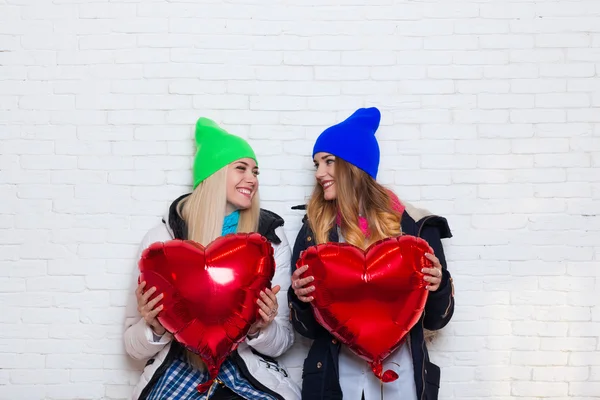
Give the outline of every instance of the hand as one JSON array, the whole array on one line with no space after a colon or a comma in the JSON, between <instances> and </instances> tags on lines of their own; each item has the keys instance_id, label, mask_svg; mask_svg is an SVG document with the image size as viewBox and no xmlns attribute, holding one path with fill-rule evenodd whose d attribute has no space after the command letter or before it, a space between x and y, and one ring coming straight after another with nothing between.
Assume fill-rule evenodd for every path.
<instances>
[{"instance_id":1,"label":"hand","mask_svg":"<svg viewBox=\"0 0 600 400\"><path fill-rule=\"evenodd\" d=\"M148 303L148 299L157 291L155 286L144 292L142 291L146 285L145 281L139 284L135 292L138 305L138 310L140 314L156 335L162 336L167 331L160 323L156 317L163 309L163 305L155 307L158 302L165 296L161 293Z\"/></svg>"},{"instance_id":2,"label":"hand","mask_svg":"<svg viewBox=\"0 0 600 400\"><path fill-rule=\"evenodd\" d=\"M292 276L292 287L298 299L304 302L310 302L314 300L314 296L306 296L315 290L315 286L304 287L308 284L314 281L314 277L310 276L305 278L301 278L301 275L308 270L308 266L306 264L295 271Z\"/></svg>"},{"instance_id":3,"label":"hand","mask_svg":"<svg viewBox=\"0 0 600 400\"><path fill-rule=\"evenodd\" d=\"M276 296L282 288L278 285L271 290L267 288L266 290L260 292L260 297L257 301L259 308L260 319L255 322L251 327L248 333L250 335L254 335L261 329L266 327L274 320L278 313L278 302Z\"/></svg>"},{"instance_id":4,"label":"hand","mask_svg":"<svg viewBox=\"0 0 600 400\"><path fill-rule=\"evenodd\" d=\"M425 257L432 262L433 266L432 268L424 268L420 271L425 274L424 279L427 283L426 289L432 292L438 291L442 280L442 268L441 264L439 260L436 256L432 254L426 253Z\"/></svg>"}]
</instances>

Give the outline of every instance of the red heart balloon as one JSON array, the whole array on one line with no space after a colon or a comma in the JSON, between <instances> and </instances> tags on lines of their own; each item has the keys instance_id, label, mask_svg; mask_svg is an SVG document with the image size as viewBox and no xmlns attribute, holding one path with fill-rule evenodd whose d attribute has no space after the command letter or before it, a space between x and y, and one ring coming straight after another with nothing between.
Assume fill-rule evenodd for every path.
<instances>
[{"instance_id":1,"label":"red heart balloon","mask_svg":"<svg viewBox=\"0 0 600 400\"><path fill-rule=\"evenodd\" d=\"M346 243L327 243L310 247L304 251L296 264L297 269L306 264L309 268L303 276L314 276L314 299L311 303L316 320L335 337L350 348L356 354L369 362L375 375L385 383L398 378L394 371L382 372L382 361L401 345L412 327L418 322L424 309L428 294L421 269L432 265L424 256L425 252L434 253L425 240L407 235L378 241L365 250Z\"/></svg>"},{"instance_id":2,"label":"red heart balloon","mask_svg":"<svg viewBox=\"0 0 600 400\"><path fill-rule=\"evenodd\" d=\"M139 262L140 281L147 281L146 288L157 287L156 294L164 293L161 303L164 307L158 317L161 324L184 346L200 356L207 366L211 379L197 389L202 392L210 387L219 370L222 363L245 337L258 315L257 299L260 291L270 286L275 270L272 247L266 238L257 233L244 234L232 234L220 237L206 247L191 241L174 240L152 244L143 253Z\"/></svg>"}]
</instances>

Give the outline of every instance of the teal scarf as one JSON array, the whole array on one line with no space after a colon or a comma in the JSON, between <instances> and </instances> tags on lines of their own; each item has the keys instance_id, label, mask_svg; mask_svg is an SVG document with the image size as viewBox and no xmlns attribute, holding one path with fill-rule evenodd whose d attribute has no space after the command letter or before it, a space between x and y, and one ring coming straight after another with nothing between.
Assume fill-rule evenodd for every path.
<instances>
[{"instance_id":1,"label":"teal scarf","mask_svg":"<svg viewBox=\"0 0 600 400\"><path fill-rule=\"evenodd\" d=\"M227 234L234 233L238 230L237 229L239 221L239 217L240 213L238 209L232 213L226 216L225 217L223 221L222 233L221 234L222 236Z\"/></svg>"}]
</instances>

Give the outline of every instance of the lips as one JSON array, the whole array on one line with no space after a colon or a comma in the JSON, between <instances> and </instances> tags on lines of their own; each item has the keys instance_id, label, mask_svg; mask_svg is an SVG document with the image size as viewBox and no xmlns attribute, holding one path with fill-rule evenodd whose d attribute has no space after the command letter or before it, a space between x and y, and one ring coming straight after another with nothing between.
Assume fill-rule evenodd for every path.
<instances>
[{"instance_id":1,"label":"lips","mask_svg":"<svg viewBox=\"0 0 600 400\"><path fill-rule=\"evenodd\" d=\"M237 188L236 190L241 194L249 198L251 198L252 192L252 190L248 188Z\"/></svg>"},{"instance_id":2,"label":"lips","mask_svg":"<svg viewBox=\"0 0 600 400\"><path fill-rule=\"evenodd\" d=\"M324 190L326 190L334 184L334 181L324 181L322 182L321 183L321 184Z\"/></svg>"}]
</instances>

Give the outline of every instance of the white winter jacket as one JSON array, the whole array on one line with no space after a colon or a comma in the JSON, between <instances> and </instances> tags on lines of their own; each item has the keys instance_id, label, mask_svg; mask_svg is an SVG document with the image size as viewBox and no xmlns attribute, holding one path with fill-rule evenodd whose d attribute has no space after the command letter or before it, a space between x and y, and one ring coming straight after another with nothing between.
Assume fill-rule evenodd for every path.
<instances>
[{"instance_id":1,"label":"white winter jacket","mask_svg":"<svg viewBox=\"0 0 600 400\"><path fill-rule=\"evenodd\" d=\"M290 400L300 399L300 388L290 377L285 367L272 358L279 356L291 347L294 341L293 329L289 319L289 309L287 305L287 290L290 285L290 267L291 251L282 227L283 221L273 213L261 209L261 224L263 218L271 219L269 228L280 240L279 244L272 243L276 268L272 284L282 286L277 296L278 302L278 314L274 321L254 339L247 339L240 344L234 355L245 364L247 371L241 368L241 372L259 389L267 389L267 393L275 392L281 399ZM164 361L171 362L168 358L173 338L168 332L157 343L153 339L153 333L149 326L139 314L137 310L137 303L134 293L128 301L126 327L124 338L126 350L131 357L147 362L139 381L132 394L132 399L137 400L151 381L154 385L167 366ZM150 230L143 239L138 254L138 261L143 250L153 243L167 241L175 238L170 220L179 217L173 213L174 205L171 210L159 225ZM136 285L139 273L136 263L132 276L132 286ZM274 222L276 217L281 222L278 227Z\"/></svg>"}]
</instances>

